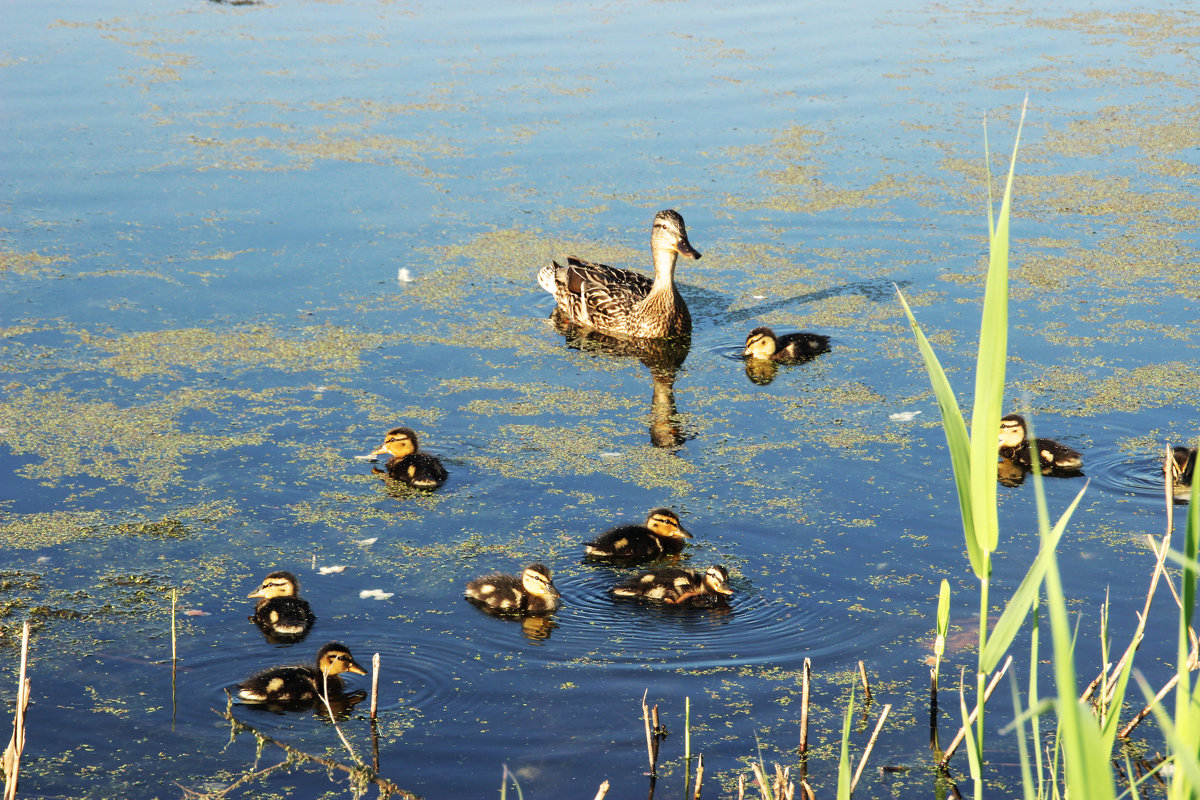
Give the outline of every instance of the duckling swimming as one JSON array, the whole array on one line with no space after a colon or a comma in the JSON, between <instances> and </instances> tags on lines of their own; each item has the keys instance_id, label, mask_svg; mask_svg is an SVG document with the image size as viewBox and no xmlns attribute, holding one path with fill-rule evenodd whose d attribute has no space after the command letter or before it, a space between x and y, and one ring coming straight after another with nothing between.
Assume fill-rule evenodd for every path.
<instances>
[{"instance_id":1,"label":"duckling swimming","mask_svg":"<svg viewBox=\"0 0 1200 800\"><path fill-rule=\"evenodd\" d=\"M683 568L666 568L650 570L616 585L610 591L614 596L654 600L675 605L711 606L725 603L732 590L728 584L728 571L723 565L711 566L702 574L696 570Z\"/></svg>"},{"instance_id":2,"label":"duckling swimming","mask_svg":"<svg viewBox=\"0 0 1200 800\"><path fill-rule=\"evenodd\" d=\"M560 594L553 585L550 570L542 564L531 564L525 568L520 576L493 574L470 581L466 586L465 597L479 606L498 611L516 613L545 613L555 611L560 605Z\"/></svg>"},{"instance_id":3,"label":"duckling swimming","mask_svg":"<svg viewBox=\"0 0 1200 800\"><path fill-rule=\"evenodd\" d=\"M344 687L341 673L366 674L366 670L355 661L348 648L338 642L329 642L318 651L315 665L278 666L261 672L236 685L236 696L244 703L268 705L296 709L314 705L327 688L329 697L342 694Z\"/></svg>"},{"instance_id":4,"label":"duckling swimming","mask_svg":"<svg viewBox=\"0 0 1200 800\"><path fill-rule=\"evenodd\" d=\"M752 330L747 336L743 354L743 358L768 360L784 364L795 364L810 360L816 356L829 351L830 337L818 334L805 332L785 334L779 337L768 327L759 327Z\"/></svg>"},{"instance_id":5,"label":"duckling swimming","mask_svg":"<svg viewBox=\"0 0 1200 800\"><path fill-rule=\"evenodd\" d=\"M248 595L249 598L259 598L253 614L249 617L270 640L282 642L298 641L306 635L316 619L307 601L299 597L299 582L292 573L284 571L276 571L267 575L258 589Z\"/></svg>"},{"instance_id":6,"label":"duckling swimming","mask_svg":"<svg viewBox=\"0 0 1200 800\"><path fill-rule=\"evenodd\" d=\"M1172 475L1174 483L1181 485L1190 486L1193 481L1197 459L1198 448L1192 448L1177 446L1172 449Z\"/></svg>"},{"instance_id":7,"label":"duckling swimming","mask_svg":"<svg viewBox=\"0 0 1200 800\"><path fill-rule=\"evenodd\" d=\"M692 534L683 528L676 513L667 508L657 508L649 512L644 525L624 525L609 530L585 545L585 554L591 558L617 560L631 562L651 560L664 555L674 555L682 552L685 539L693 538Z\"/></svg>"},{"instance_id":8,"label":"duckling swimming","mask_svg":"<svg viewBox=\"0 0 1200 800\"><path fill-rule=\"evenodd\" d=\"M1043 471L1077 472L1082 469L1082 459L1080 453L1053 440L1037 438L1036 442L1038 449L1036 463L1028 439L1025 419L1020 414L1009 414L1001 418L999 437L999 455L1010 460L1015 464L1028 469L1037 466Z\"/></svg>"},{"instance_id":9,"label":"duckling swimming","mask_svg":"<svg viewBox=\"0 0 1200 800\"><path fill-rule=\"evenodd\" d=\"M652 226L651 247L655 273L653 280L643 274L570 257L565 267L554 262L540 269L537 278L540 287L555 297L558 310L574 323L612 335L636 338L659 338L684 335L691 332L690 313L674 282L675 265L679 254L698 260L702 255L693 248L688 240L683 218L674 210L662 210L655 215Z\"/></svg>"},{"instance_id":10,"label":"duckling swimming","mask_svg":"<svg viewBox=\"0 0 1200 800\"><path fill-rule=\"evenodd\" d=\"M368 455L372 457L386 453L392 456L385 465L386 473L393 479L417 488L432 490L441 486L448 479L448 474L438 458L418 449L417 436L411 428L397 427L387 432L383 445Z\"/></svg>"}]
</instances>

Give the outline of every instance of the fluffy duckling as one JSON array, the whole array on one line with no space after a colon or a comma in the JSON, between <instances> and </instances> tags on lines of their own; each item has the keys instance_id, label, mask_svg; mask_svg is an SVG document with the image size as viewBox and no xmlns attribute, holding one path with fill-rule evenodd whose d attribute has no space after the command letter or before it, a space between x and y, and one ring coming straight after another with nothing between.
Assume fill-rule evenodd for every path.
<instances>
[{"instance_id":1,"label":"fluffy duckling","mask_svg":"<svg viewBox=\"0 0 1200 800\"><path fill-rule=\"evenodd\" d=\"M724 603L726 597L733 593L728 583L728 570L723 566L715 564L702 573L692 569L680 568L666 568L651 570L617 584L610 591L613 596L655 600L674 605L686 604L697 606L710 606Z\"/></svg>"},{"instance_id":2,"label":"fluffy duckling","mask_svg":"<svg viewBox=\"0 0 1200 800\"><path fill-rule=\"evenodd\" d=\"M1053 440L1037 438L1036 464L1028 439L1025 419L1020 414L1010 414L1001 418L999 436L999 455L1026 469L1037 466L1044 470L1055 470L1074 472L1082 469L1082 459L1080 453Z\"/></svg>"},{"instance_id":3,"label":"fluffy duckling","mask_svg":"<svg viewBox=\"0 0 1200 800\"><path fill-rule=\"evenodd\" d=\"M660 338L688 335L692 327L689 311L673 280L678 255L698 259L702 256L689 243L683 218L675 210L662 210L655 215L652 225L651 246L655 278L633 271L569 257L565 266L554 262L542 268L537 275L538 285L555 297L558 311L573 323L611 335L636 338Z\"/></svg>"},{"instance_id":4,"label":"fluffy duckling","mask_svg":"<svg viewBox=\"0 0 1200 800\"><path fill-rule=\"evenodd\" d=\"M437 489L446 481L448 474L438 458L419 449L416 433L411 428L397 427L387 432L383 445L371 453L370 457L387 453L391 456L385 466L387 474L393 479L421 489Z\"/></svg>"},{"instance_id":5,"label":"fluffy duckling","mask_svg":"<svg viewBox=\"0 0 1200 800\"><path fill-rule=\"evenodd\" d=\"M348 648L338 642L329 642L318 651L315 665L278 666L261 672L238 684L236 690L238 699L246 703L298 708L313 705L327 688L330 697L342 693L344 686L340 673L366 674L366 670L355 661Z\"/></svg>"},{"instance_id":6,"label":"fluffy duckling","mask_svg":"<svg viewBox=\"0 0 1200 800\"><path fill-rule=\"evenodd\" d=\"M1191 486L1194 477L1198 450L1194 448L1175 446L1172 451L1172 458L1171 469L1173 482L1179 486Z\"/></svg>"},{"instance_id":7,"label":"fluffy duckling","mask_svg":"<svg viewBox=\"0 0 1200 800\"><path fill-rule=\"evenodd\" d=\"M693 538L692 534L683 528L677 515L668 508L657 508L649 512L644 525L624 525L609 530L585 545L585 554L591 558L620 560L629 562L651 560L664 555L674 555L682 552L685 539Z\"/></svg>"},{"instance_id":8,"label":"fluffy duckling","mask_svg":"<svg viewBox=\"0 0 1200 800\"><path fill-rule=\"evenodd\" d=\"M543 613L555 611L560 605L560 594L553 585L550 570L542 564L531 564L525 568L520 576L494 574L478 578L469 582L465 590L465 597L472 602L486 608L504 612L523 613Z\"/></svg>"},{"instance_id":9,"label":"fluffy duckling","mask_svg":"<svg viewBox=\"0 0 1200 800\"><path fill-rule=\"evenodd\" d=\"M284 571L276 571L267 575L258 589L249 594L247 598L258 598L254 613L248 618L256 624L265 635L278 641L298 641L306 635L316 619L307 601L299 597L299 582L292 573Z\"/></svg>"},{"instance_id":10,"label":"fluffy duckling","mask_svg":"<svg viewBox=\"0 0 1200 800\"><path fill-rule=\"evenodd\" d=\"M743 358L768 360L786 364L801 363L829 350L830 337L814 333L800 332L778 336L768 327L759 327L752 330L747 337L743 354Z\"/></svg>"}]
</instances>

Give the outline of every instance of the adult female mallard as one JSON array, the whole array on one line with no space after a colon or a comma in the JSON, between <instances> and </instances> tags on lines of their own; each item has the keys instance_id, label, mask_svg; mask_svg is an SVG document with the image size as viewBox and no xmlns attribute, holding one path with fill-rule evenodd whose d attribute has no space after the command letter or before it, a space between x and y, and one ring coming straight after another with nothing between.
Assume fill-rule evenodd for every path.
<instances>
[{"instance_id":1,"label":"adult female mallard","mask_svg":"<svg viewBox=\"0 0 1200 800\"><path fill-rule=\"evenodd\" d=\"M627 562L646 561L665 555L674 555L682 552L685 539L693 538L692 534L684 529L677 514L666 508L656 508L649 512L643 525L625 525L610 529L585 545L585 554L591 558Z\"/></svg>"},{"instance_id":2,"label":"adult female mallard","mask_svg":"<svg viewBox=\"0 0 1200 800\"><path fill-rule=\"evenodd\" d=\"M1082 468L1082 458L1080 453L1053 440L1036 438L1037 452L1033 452L1027 437L1027 430L1024 418L1018 414L1009 414L1001 418L999 434L999 455L1026 469L1038 467L1044 472L1053 471L1069 473L1078 473Z\"/></svg>"},{"instance_id":3,"label":"adult female mallard","mask_svg":"<svg viewBox=\"0 0 1200 800\"><path fill-rule=\"evenodd\" d=\"M654 280L642 274L570 257L565 266L553 262L540 270L537 279L540 286L555 297L558 311L573 323L612 335L636 338L660 338L690 334L691 320L687 307L674 284L674 272L678 254L697 259L702 255L690 245L682 217L675 210L662 210L655 215L651 235L651 246L654 265Z\"/></svg>"}]
</instances>

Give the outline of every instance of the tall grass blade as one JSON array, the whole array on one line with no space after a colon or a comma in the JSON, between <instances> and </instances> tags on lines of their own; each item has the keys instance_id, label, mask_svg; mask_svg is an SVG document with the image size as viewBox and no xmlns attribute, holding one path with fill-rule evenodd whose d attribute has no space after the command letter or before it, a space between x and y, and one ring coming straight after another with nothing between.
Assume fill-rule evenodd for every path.
<instances>
[{"instance_id":1,"label":"tall grass blade","mask_svg":"<svg viewBox=\"0 0 1200 800\"><path fill-rule=\"evenodd\" d=\"M841 736L838 772L838 779L837 800L851 800L852 778L849 751L849 741L854 705L854 687L851 683L849 698L843 721L843 727Z\"/></svg>"}]
</instances>

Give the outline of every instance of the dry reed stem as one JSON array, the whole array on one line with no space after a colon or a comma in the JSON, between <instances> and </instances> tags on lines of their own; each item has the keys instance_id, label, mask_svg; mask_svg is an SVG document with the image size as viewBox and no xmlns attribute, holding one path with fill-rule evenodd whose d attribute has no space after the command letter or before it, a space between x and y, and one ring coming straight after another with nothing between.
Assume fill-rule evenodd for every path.
<instances>
[{"instance_id":1,"label":"dry reed stem","mask_svg":"<svg viewBox=\"0 0 1200 800\"><path fill-rule=\"evenodd\" d=\"M353 761L357 763L360 767L365 766L359 758L342 732L331 706L328 697L328 674L323 672L323 691L320 696L323 703L329 715L330 721L339 737Z\"/></svg>"},{"instance_id":2,"label":"dry reed stem","mask_svg":"<svg viewBox=\"0 0 1200 800\"><path fill-rule=\"evenodd\" d=\"M769 795L769 788L767 779L766 779L758 762L752 762L751 767L759 787L759 790L762 800L773 800Z\"/></svg>"},{"instance_id":3,"label":"dry reed stem","mask_svg":"<svg viewBox=\"0 0 1200 800\"><path fill-rule=\"evenodd\" d=\"M651 718L653 729L653 759L656 766L659 753L661 740L666 736L665 731L660 724L658 705L656 703L651 709Z\"/></svg>"},{"instance_id":4,"label":"dry reed stem","mask_svg":"<svg viewBox=\"0 0 1200 800\"><path fill-rule=\"evenodd\" d=\"M646 739L649 768L649 774L654 778L656 771L656 764L651 726L649 709L646 702L646 698L648 694L648 687L644 692L641 703Z\"/></svg>"},{"instance_id":5,"label":"dry reed stem","mask_svg":"<svg viewBox=\"0 0 1200 800\"><path fill-rule=\"evenodd\" d=\"M864 662L860 660L858 663L858 668L861 681L864 690L865 698L864 702L869 704L871 702L872 696L865 668Z\"/></svg>"},{"instance_id":6,"label":"dry reed stem","mask_svg":"<svg viewBox=\"0 0 1200 800\"><path fill-rule=\"evenodd\" d=\"M850 793L853 794L864 769L869 756L875 744L884 723L891 709L891 704L886 704L883 708L879 719L862 755L857 769L851 782Z\"/></svg>"},{"instance_id":7,"label":"dry reed stem","mask_svg":"<svg viewBox=\"0 0 1200 800\"><path fill-rule=\"evenodd\" d=\"M811 659L805 657L802 674L802 690L801 723L799 752L803 755L807 753L808 743L809 701L810 693Z\"/></svg>"},{"instance_id":8,"label":"dry reed stem","mask_svg":"<svg viewBox=\"0 0 1200 800\"><path fill-rule=\"evenodd\" d=\"M25 741L25 714L30 692L30 682L27 676L29 624L26 620L22 628L22 639L13 734L3 756L3 767L5 775L4 800L14 800L18 781L20 760Z\"/></svg>"},{"instance_id":9,"label":"dry reed stem","mask_svg":"<svg viewBox=\"0 0 1200 800\"><path fill-rule=\"evenodd\" d=\"M694 792L692 796L692 800L700 800L701 794L701 789L704 770L702 753L697 756L697 768L695 782Z\"/></svg>"},{"instance_id":10,"label":"dry reed stem","mask_svg":"<svg viewBox=\"0 0 1200 800\"><path fill-rule=\"evenodd\" d=\"M737 796L738 800L744 800L745 786L745 779L743 774L739 774L738 779L738 792Z\"/></svg>"},{"instance_id":11,"label":"dry reed stem","mask_svg":"<svg viewBox=\"0 0 1200 800\"><path fill-rule=\"evenodd\" d=\"M815 792L809 784L806 779L801 779L800 785L802 798L805 800L816 800Z\"/></svg>"},{"instance_id":12,"label":"dry reed stem","mask_svg":"<svg viewBox=\"0 0 1200 800\"><path fill-rule=\"evenodd\" d=\"M372 662L371 692L370 711L370 718L373 722L377 717L378 691L380 664L380 653L373 653Z\"/></svg>"},{"instance_id":13,"label":"dry reed stem","mask_svg":"<svg viewBox=\"0 0 1200 800\"><path fill-rule=\"evenodd\" d=\"M985 690L983 699L978 702L968 716L967 722L958 732L945 752L939 763L939 767L945 767L966 735L966 726L972 725L979 712L981 705L986 704L1000 679L1005 673L1012 663L1012 656L1009 655L1002 666L993 676Z\"/></svg>"},{"instance_id":14,"label":"dry reed stem","mask_svg":"<svg viewBox=\"0 0 1200 800\"><path fill-rule=\"evenodd\" d=\"M597 793L594 798L594 800L603 800L607 794L610 787L610 782L606 778L600 785Z\"/></svg>"}]
</instances>

